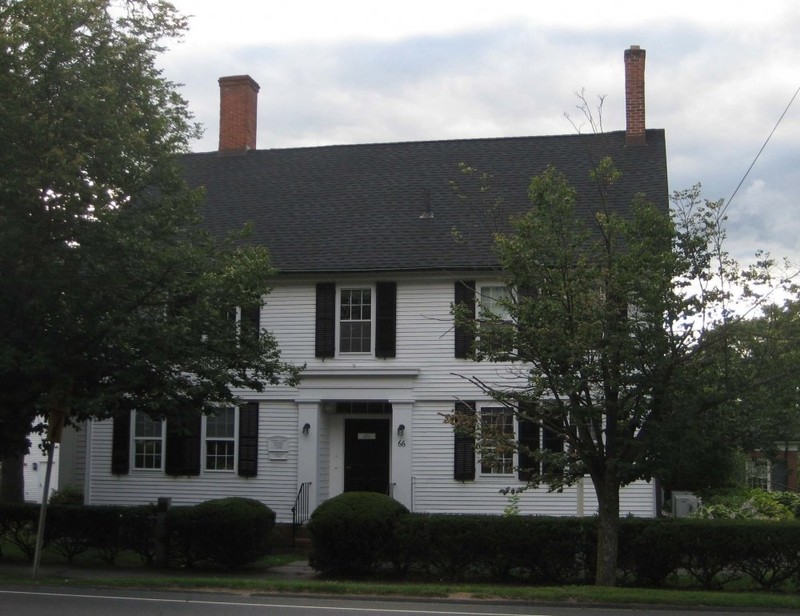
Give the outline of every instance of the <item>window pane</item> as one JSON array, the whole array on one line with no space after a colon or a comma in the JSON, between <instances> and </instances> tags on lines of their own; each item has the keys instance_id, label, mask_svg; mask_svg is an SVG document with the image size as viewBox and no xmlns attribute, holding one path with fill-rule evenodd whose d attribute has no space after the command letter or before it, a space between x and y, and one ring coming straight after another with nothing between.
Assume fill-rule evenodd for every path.
<instances>
[{"instance_id":1,"label":"window pane","mask_svg":"<svg viewBox=\"0 0 800 616\"><path fill-rule=\"evenodd\" d=\"M234 451L235 447L233 441L224 441L208 440L206 448L206 470L234 470Z\"/></svg>"},{"instance_id":2,"label":"window pane","mask_svg":"<svg viewBox=\"0 0 800 616\"><path fill-rule=\"evenodd\" d=\"M228 408L219 410L212 416L208 416L206 420L206 436L209 438L234 438L235 418L234 409Z\"/></svg>"},{"instance_id":3,"label":"window pane","mask_svg":"<svg viewBox=\"0 0 800 616\"><path fill-rule=\"evenodd\" d=\"M487 441L481 447L481 472L485 474L511 474L513 470L513 454L514 450L513 441L514 436L513 423L513 414L510 409L502 408L483 408L481 412L481 437Z\"/></svg>"},{"instance_id":4,"label":"window pane","mask_svg":"<svg viewBox=\"0 0 800 616\"><path fill-rule=\"evenodd\" d=\"M369 352L371 349L371 323L355 322L341 323L340 340L340 352Z\"/></svg>"},{"instance_id":5,"label":"window pane","mask_svg":"<svg viewBox=\"0 0 800 616\"><path fill-rule=\"evenodd\" d=\"M235 436L235 425L236 409L231 407L217 410L214 415L206 417L206 437L205 466L206 470L219 471L227 471L234 470L236 445Z\"/></svg>"},{"instance_id":6,"label":"window pane","mask_svg":"<svg viewBox=\"0 0 800 616\"><path fill-rule=\"evenodd\" d=\"M161 469L161 451L162 445L161 441L147 440L138 440L135 444L135 468L142 469Z\"/></svg>"},{"instance_id":7,"label":"window pane","mask_svg":"<svg viewBox=\"0 0 800 616\"><path fill-rule=\"evenodd\" d=\"M340 303L340 331L339 350L344 353L371 352L371 320L372 316L371 303L371 289L342 289Z\"/></svg>"},{"instance_id":8,"label":"window pane","mask_svg":"<svg viewBox=\"0 0 800 616\"><path fill-rule=\"evenodd\" d=\"M507 286L485 286L480 289L481 296L480 300L481 308L481 316L485 317L491 315L505 320L509 320L509 314L507 308L497 302L508 300L510 296Z\"/></svg>"},{"instance_id":9,"label":"window pane","mask_svg":"<svg viewBox=\"0 0 800 616\"><path fill-rule=\"evenodd\" d=\"M135 415L135 437L160 437L162 433L162 426L163 422L159 420L154 420L144 413L138 412Z\"/></svg>"},{"instance_id":10,"label":"window pane","mask_svg":"<svg viewBox=\"0 0 800 616\"><path fill-rule=\"evenodd\" d=\"M134 469L161 469L162 465L163 443L163 420L154 420L144 413L134 413L134 431L133 435L134 465Z\"/></svg>"}]
</instances>

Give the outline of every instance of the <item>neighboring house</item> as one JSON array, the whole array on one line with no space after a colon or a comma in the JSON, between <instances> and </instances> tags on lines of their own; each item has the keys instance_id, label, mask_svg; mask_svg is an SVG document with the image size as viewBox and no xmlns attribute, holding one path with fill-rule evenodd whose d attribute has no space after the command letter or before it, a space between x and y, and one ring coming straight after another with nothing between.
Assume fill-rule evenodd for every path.
<instances>
[{"instance_id":1,"label":"neighboring house","mask_svg":"<svg viewBox=\"0 0 800 616\"><path fill-rule=\"evenodd\" d=\"M454 325L450 305L504 293L492 245L492 232L505 227L509 214L528 209L527 190L531 178L553 165L564 173L587 202L594 196L589 169L603 156L610 155L622 173L612 206L624 212L637 192L667 209L668 195L664 130L644 130L644 51L635 46L625 52L627 130L600 134L439 141L257 150L255 142L257 84L248 76L221 78L220 151L187 155L183 162L188 183L206 188L205 219L209 229L220 233L252 222L251 242L268 246L278 273L261 314L241 314L274 333L285 360L306 365L299 387L273 387L260 394L242 391L243 405L179 430L134 413L130 420L94 422L78 433L73 449L81 453L81 469L70 468L74 481L82 483L87 503L148 503L167 496L177 505L225 496L247 496L264 502L276 511L279 523L290 521L299 490L306 485L310 509L345 490L385 491L414 511L501 513L508 503L500 489L525 485L515 472L515 455L491 465L480 463L473 439L460 436L441 417L456 410L492 415L497 405L462 377L475 376L488 383L514 380L510 365L474 362L466 358L470 340ZM523 514L593 515L597 503L589 480L554 494L543 488L526 492L518 503ZM503 202L491 207L477 195L464 201L453 189L452 182L463 182L459 162L491 174L491 186ZM653 517L657 511L657 490L654 483L638 482L622 490L622 513ZM543 447L555 446L545 433L520 435L513 419L507 429Z\"/></svg>"},{"instance_id":2,"label":"neighboring house","mask_svg":"<svg viewBox=\"0 0 800 616\"><path fill-rule=\"evenodd\" d=\"M41 447L41 438L33 432L30 436L32 443L29 453L24 458L23 474L24 488L24 498L25 502L41 503L46 482L47 454ZM60 446L55 445L49 487L49 495L59 489L59 474Z\"/></svg>"},{"instance_id":3,"label":"neighboring house","mask_svg":"<svg viewBox=\"0 0 800 616\"><path fill-rule=\"evenodd\" d=\"M798 480L798 451L800 447L800 440L787 440L783 442L776 443L776 453L768 457L759 453L754 454L747 459L746 477L747 485L753 488L759 488L770 491L785 491L798 492L800 487Z\"/></svg>"}]
</instances>

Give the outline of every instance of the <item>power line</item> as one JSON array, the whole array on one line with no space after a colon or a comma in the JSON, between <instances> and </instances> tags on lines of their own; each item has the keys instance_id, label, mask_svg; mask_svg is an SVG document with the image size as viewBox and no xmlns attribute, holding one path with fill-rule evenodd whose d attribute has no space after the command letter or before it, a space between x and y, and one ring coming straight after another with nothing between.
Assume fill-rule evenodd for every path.
<instances>
[{"instance_id":1,"label":"power line","mask_svg":"<svg viewBox=\"0 0 800 616\"><path fill-rule=\"evenodd\" d=\"M725 212L744 182L757 161L785 116L789 109L800 92L800 87L798 87L788 104L765 141L734 191L721 210L720 216L724 215Z\"/></svg>"}]
</instances>

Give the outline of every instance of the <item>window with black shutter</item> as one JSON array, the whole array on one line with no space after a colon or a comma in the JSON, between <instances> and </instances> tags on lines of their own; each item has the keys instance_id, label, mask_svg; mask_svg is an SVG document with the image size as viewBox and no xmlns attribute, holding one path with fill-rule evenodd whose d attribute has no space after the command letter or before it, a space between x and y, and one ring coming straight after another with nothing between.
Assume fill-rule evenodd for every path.
<instances>
[{"instance_id":1,"label":"window with black shutter","mask_svg":"<svg viewBox=\"0 0 800 616\"><path fill-rule=\"evenodd\" d=\"M338 349L338 354L360 354L373 353L380 358L392 358L396 356L396 338L397 284L392 281L381 281L372 286L351 286L337 288L335 283L316 283L315 343L315 357L320 358L334 357Z\"/></svg>"},{"instance_id":2,"label":"window with black shutter","mask_svg":"<svg viewBox=\"0 0 800 616\"><path fill-rule=\"evenodd\" d=\"M475 423L476 405L474 401L461 401L456 403L455 408L454 443L454 479L462 481L475 479L476 456L475 451Z\"/></svg>"},{"instance_id":3,"label":"window with black shutter","mask_svg":"<svg viewBox=\"0 0 800 616\"><path fill-rule=\"evenodd\" d=\"M396 282L377 282L376 287L376 329L375 356L381 358L391 358L396 357Z\"/></svg>"},{"instance_id":4,"label":"window with black shutter","mask_svg":"<svg viewBox=\"0 0 800 616\"><path fill-rule=\"evenodd\" d=\"M454 288L454 304L460 310L466 311L469 316L473 319L475 318L475 280L468 281L456 281ZM455 346L454 353L456 358L468 358L474 345L474 334L471 328L456 323L454 331L455 335Z\"/></svg>"},{"instance_id":5,"label":"window with black shutter","mask_svg":"<svg viewBox=\"0 0 800 616\"><path fill-rule=\"evenodd\" d=\"M244 477L253 477L257 475L258 455L259 404L256 402L249 402L239 407L239 430L238 475Z\"/></svg>"},{"instance_id":6,"label":"window with black shutter","mask_svg":"<svg viewBox=\"0 0 800 616\"><path fill-rule=\"evenodd\" d=\"M335 353L336 309L336 288L335 283L325 283L316 284L316 311L315 334L315 357L320 358L334 357Z\"/></svg>"}]
</instances>

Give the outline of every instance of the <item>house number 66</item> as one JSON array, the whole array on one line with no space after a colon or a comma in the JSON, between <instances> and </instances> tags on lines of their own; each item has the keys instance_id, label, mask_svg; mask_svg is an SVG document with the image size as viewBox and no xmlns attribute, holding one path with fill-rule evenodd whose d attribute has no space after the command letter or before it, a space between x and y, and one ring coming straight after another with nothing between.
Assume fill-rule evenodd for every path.
<instances>
[{"instance_id":1,"label":"house number 66","mask_svg":"<svg viewBox=\"0 0 800 616\"><path fill-rule=\"evenodd\" d=\"M403 439L399 439L398 442L397 446L400 447L406 447L406 441Z\"/></svg>"}]
</instances>

